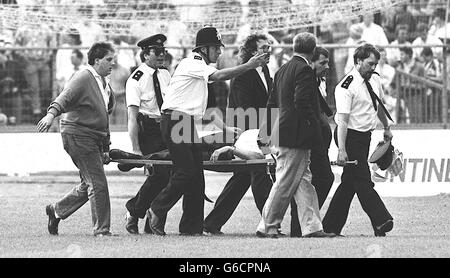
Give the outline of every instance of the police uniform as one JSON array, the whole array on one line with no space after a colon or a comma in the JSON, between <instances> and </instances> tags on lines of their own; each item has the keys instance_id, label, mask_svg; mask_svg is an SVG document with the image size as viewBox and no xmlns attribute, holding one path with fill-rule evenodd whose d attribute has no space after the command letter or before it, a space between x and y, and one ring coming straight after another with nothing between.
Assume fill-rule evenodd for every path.
<instances>
[{"instance_id":1,"label":"police uniform","mask_svg":"<svg viewBox=\"0 0 450 278\"><path fill-rule=\"evenodd\" d=\"M155 199L151 206L152 223L151 227L156 233L161 235L165 234L164 229L165 215L176 203L183 195L183 212L179 227L179 233L189 235L202 234L203 230L204 206L204 194L205 186L203 168L203 162L201 148L198 137L194 122L202 118L207 108L209 76L214 73L217 69L207 64L201 55L193 52L190 56L182 60L175 70L162 107L163 112L161 125L162 135L168 147L174 166L169 183ZM182 140L177 136L172 136L172 129L182 126L182 136L187 140ZM204 28L197 33L196 45L199 46L199 34L205 31L215 30ZM221 43L218 35L215 43ZM215 40L208 37L207 40L211 41Z\"/></svg>"},{"instance_id":2,"label":"police uniform","mask_svg":"<svg viewBox=\"0 0 450 278\"><path fill-rule=\"evenodd\" d=\"M377 192L374 189L374 184L371 180L371 176L369 166L367 161L368 157L371 137L371 133L377 126L378 121L376 108L378 103L375 99L377 96L380 100L383 96L380 79L377 74L372 74L367 86L363 78L357 70L353 68L336 87L335 92L336 108L337 112L335 118L338 125L340 125L337 114L342 113L349 114L348 128L345 147L348 156L348 160L358 160L358 165L353 165L345 166L341 178L341 183L335 192L323 221L323 226L325 231L340 234L348 216L349 208L355 193L356 193L363 209L366 212L370 219L376 235L379 235L376 228L393 219ZM335 130L335 140L337 141L337 130ZM373 92L371 97L370 89Z\"/></svg>"},{"instance_id":3,"label":"police uniform","mask_svg":"<svg viewBox=\"0 0 450 278\"><path fill-rule=\"evenodd\" d=\"M167 148L162 139L160 128L161 114L159 106L170 82L170 73L165 69L154 69L143 62L130 76L126 83L126 99L127 107L134 106L139 107L139 112L136 119L138 126L138 141L140 149L143 155L154 153ZM126 207L132 217L139 218L144 218L146 212L155 196L167 185L169 175L166 170L156 168L152 176L149 176L136 195L126 203ZM166 37L160 33L140 41L138 44L143 50L148 47L162 47ZM156 79L159 84L155 84L154 74L156 70ZM161 98L159 104L157 97ZM147 226L145 232L149 232ZM159 87L159 94L157 91Z\"/></svg>"}]
</instances>

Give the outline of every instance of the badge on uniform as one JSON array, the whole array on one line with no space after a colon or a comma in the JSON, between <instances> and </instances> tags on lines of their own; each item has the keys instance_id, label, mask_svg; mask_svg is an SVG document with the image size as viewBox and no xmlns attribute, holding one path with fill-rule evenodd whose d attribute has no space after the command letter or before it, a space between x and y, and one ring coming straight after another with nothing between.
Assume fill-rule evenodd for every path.
<instances>
[{"instance_id":1,"label":"badge on uniform","mask_svg":"<svg viewBox=\"0 0 450 278\"><path fill-rule=\"evenodd\" d=\"M136 71L134 75L131 77L134 79L138 81L139 81L139 79L143 76L143 72L139 70L137 71Z\"/></svg>"},{"instance_id":2,"label":"badge on uniform","mask_svg":"<svg viewBox=\"0 0 450 278\"><path fill-rule=\"evenodd\" d=\"M348 89L349 86L353 80L353 76L351 75L349 75L344 81L341 85L342 88Z\"/></svg>"}]
</instances>

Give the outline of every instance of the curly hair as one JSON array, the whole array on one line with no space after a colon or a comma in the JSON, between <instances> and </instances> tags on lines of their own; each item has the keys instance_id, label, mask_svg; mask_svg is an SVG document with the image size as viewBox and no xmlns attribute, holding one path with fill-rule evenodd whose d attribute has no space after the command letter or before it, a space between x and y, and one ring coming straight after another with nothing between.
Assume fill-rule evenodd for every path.
<instances>
[{"instance_id":1,"label":"curly hair","mask_svg":"<svg viewBox=\"0 0 450 278\"><path fill-rule=\"evenodd\" d=\"M260 40L268 40L267 36L263 34L253 34L249 36L248 36L244 42L244 44L240 47L239 54L239 59L240 59L242 63L246 63L253 55L253 52L257 51L257 42Z\"/></svg>"}]
</instances>

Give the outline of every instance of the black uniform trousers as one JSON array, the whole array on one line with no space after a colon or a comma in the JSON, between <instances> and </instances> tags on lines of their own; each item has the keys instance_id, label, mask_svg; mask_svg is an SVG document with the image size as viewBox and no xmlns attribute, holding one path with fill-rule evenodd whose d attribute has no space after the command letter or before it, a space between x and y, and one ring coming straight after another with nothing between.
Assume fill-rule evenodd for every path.
<instances>
[{"instance_id":1,"label":"black uniform trousers","mask_svg":"<svg viewBox=\"0 0 450 278\"><path fill-rule=\"evenodd\" d=\"M367 160L368 158L371 136L371 132L359 132L348 128L346 143L346 149L349 160L358 160L358 165L351 165L343 167L343 173L341 177L341 183L337 189L331 201L328 209L324 217L323 222L324 231L337 234L341 234L342 229L346 222L353 197L356 194L363 209L369 217L373 226L378 226L393 218L388 211L380 197L374 188L374 184L371 180L371 174Z\"/></svg>"},{"instance_id":2,"label":"black uniform trousers","mask_svg":"<svg viewBox=\"0 0 450 278\"><path fill-rule=\"evenodd\" d=\"M321 147L313 148L311 152L310 164L310 168L312 175L312 183L317 193L319 205L320 209L325 201L334 182L334 175L331 169L328 153L332 138L332 132L326 116L322 112L320 121L322 130L323 148ZM298 218L297 205L293 199L291 202L291 228L290 237L300 237L302 234Z\"/></svg>"},{"instance_id":3,"label":"black uniform trousers","mask_svg":"<svg viewBox=\"0 0 450 278\"><path fill-rule=\"evenodd\" d=\"M167 145L173 164L172 172L167 186L158 195L152 203L151 209L159 218L163 219L167 213L178 201L183 195L183 201L182 205L183 211L179 226L179 232L187 234L203 233L204 204L205 186L201 145L199 141L197 133L195 129L193 117L183 113L179 119L172 119L170 114L164 113L162 118L161 127L163 138ZM180 141L180 136L189 139ZM177 129L182 125L183 129ZM171 137L173 129L174 136Z\"/></svg>"},{"instance_id":4,"label":"black uniform trousers","mask_svg":"<svg viewBox=\"0 0 450 278\"><path fill-rule=\"evenodd\" d=\"M270 192L272 185L272 181L268 173L264 171L254 171L252 172L246 171L233 172L233 176L228 181L215 203L213 210L209 213L204 222L204 227L209 230L220 230L223 225L227 222L237 207L239 203L251 185L252 191L257 208L261 213Z\"/></svg>"},{"instance_id":5,"label":"black uniform trousers","mask_svg":"<svg viewBox=\"0 0 450 278\"><path fill-rule=\"evenodd\" d=\"M133 217L144 218L145 215L151 204L154 199L167 184L169 179L169 171L167 168L155 166L152 175L147 177L147 178L136 195L125 204L127 209ZM138 142L143 155L154 153L166 149L166 146L161 135L160 124L153 119L140 113L139 112L137 120L139 128L138 135Z\"/></svg>"}]
</instances>

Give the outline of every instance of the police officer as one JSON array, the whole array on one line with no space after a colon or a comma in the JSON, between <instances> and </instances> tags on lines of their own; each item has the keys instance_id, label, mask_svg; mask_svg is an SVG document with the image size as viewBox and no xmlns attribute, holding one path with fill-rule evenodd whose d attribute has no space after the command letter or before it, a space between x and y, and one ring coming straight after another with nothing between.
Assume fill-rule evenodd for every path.
<instances>
[{"instance_id":1,"label":"police officer","mask_svg":"<svg viewBox=\"0 0 450 278\"><path fill-rule=\"evenodd\" d=\"M163 102L163 97L171 78L170 73L163 67L166 51L164 47L164 43L167 38L162 34L157 34L137 42L137 46L141 47L141 51L140 56L142 63L130 76L126 83L126 99L128 114L128 132L131 140L133 153L145 155L167 149L162 139L160 128L161 114L160 110ZM126 217L126 230L132 234L138 234L138 219L143 218L153 199L167 184L169 175L166 170L156 168L152 176L148 177L140 189L136 196L131 199L125 204L128 211ZM147 219L144 230L147 234L152 232L149 228Z\"/></svg>"},{"instance_id":2,"label":"police officer","mask_svg":"<svg viewBox=\"0 0 450 278\"><path fill-rule=\"evenodd\" d=\"M335 120L337 124L337 137L335 132L338 148L337 164L344 167L341 182L332 199L323 221L324 231L340 234L348 216L349 208L353 198L356 193L363 209L370 218L376 236L385 236L393 227L393 219L374 187L371 177L368 162L367 162L372 130L376 129L379 118L384 127L384 141L392 140L392 135L387 118L389 114L381 101L383 94L380 78L374 71L380 57L379 51L373 46L369 44L364 44L356 49L354 55L354 67L335 88L336 111ZM343 166L346 160L358 160L357 165Z\"/></svg>"},{"instance_id":3,"label":"police officer","mask_svg":"<svg viewBox=\"0 0 450 278\"><path fill-rule=\"evenodd\" d=\"M194 122L200 121L205 114L208 100L208 82L221 81L230 79L256 67L266 64L266 54L255 55L247 63L234 67L218 70L209 64L216 62L223 46L220 33L213 27L205 27L198 31L196 38L196 44L192 54L180 62L174 73L162 107L163 112L161 126L162 135L168 147L174 167L168 184L154 200L149 210L151 218L150 227L153 232L158 235L165 235L164 227L166 214L183 195L183 212L179 227L180 235L199 235L203 234L204 196L205 185L204 179L202 154L197 131L194 127ZM233 132L233 128L223 126L218 128Z\"/></svg>"}]
</instances>

